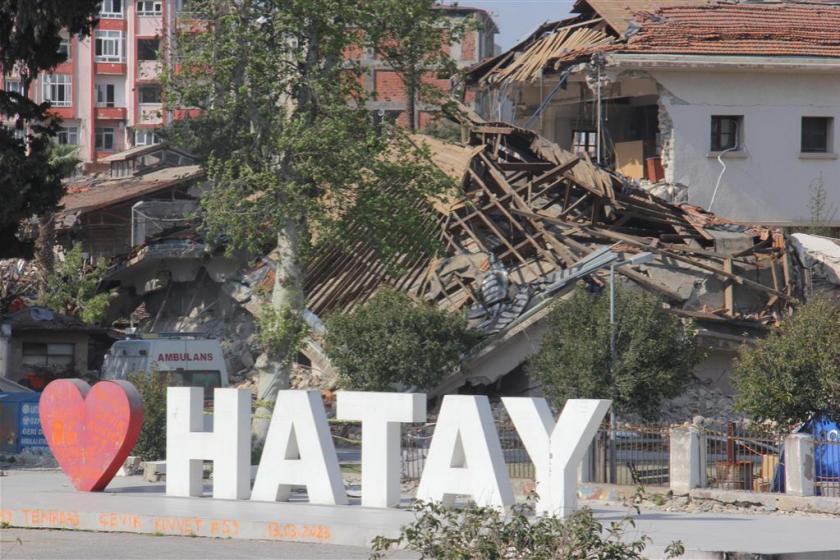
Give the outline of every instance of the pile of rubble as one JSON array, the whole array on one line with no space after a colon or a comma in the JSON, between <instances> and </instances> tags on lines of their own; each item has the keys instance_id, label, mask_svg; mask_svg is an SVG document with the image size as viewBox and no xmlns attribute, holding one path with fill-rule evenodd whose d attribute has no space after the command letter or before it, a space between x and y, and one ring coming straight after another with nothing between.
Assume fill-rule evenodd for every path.
<instances>
[{"instance_id":1,"label":"pile of rubble","mask_svg":"<svg viewBox=\"0 0 840 560\"><path fill-rule=\"evenodd\" d=\"M310 308L317 314L346 310L371 296L384 283L454 311L466 313L474 327L491 334L505 330L579 277L597 288L605 284L599 276L609 263L609 253L627 256L641 252L653 253L654 261L641 269L621 265L616 271L643 289L659 294L677 314L700 320L761 325L774 322L786 313L797 288L782 232L762 227L738 225L696 207L670 204L590 162L586 156L569 153L532 132L504 123L486 123L468 112L461 116L470 132L470 143L463 148L431 143L432 160L456 153L461 166L450 164L446 170L461 183L463 198L435 206L445 255L407 261L404 275L392 276L388 267L370 266L371 250L365 246L331 247L312 260L307 271L307 291Z\"/></svg>"},{"instance_id":2,"label":"pile of rubble","mask_svg":"<svg viewBox=\"0 0 840 560\"><path fill-rule=\"evenodd\" d=\"M12 313L24 307L34 305L37 295L41 274L34 261L19 258L15 259L0 259L0 314L7 313Z\"/></svg>"}]
</instances>

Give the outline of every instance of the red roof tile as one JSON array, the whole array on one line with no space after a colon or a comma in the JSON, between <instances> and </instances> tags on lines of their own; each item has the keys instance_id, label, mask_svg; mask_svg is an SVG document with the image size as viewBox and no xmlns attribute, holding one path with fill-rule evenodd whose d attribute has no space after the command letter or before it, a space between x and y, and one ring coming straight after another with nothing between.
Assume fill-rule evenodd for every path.
<instances>
[{"instance_id":1,"label":"red roof tile","mask_svg":"<svg viewBox=\"0 0 840 560\"><path fill-rule=\"evenodd\" d=\"M791 4L758 5L754 4L733 5L721 4L708 6L663 8L654 13L643 13L636 15L641 28L621 51L628 52L666 54L690 54L784 56L840 57L840 6Z\"/></svg>"}]
</instances>

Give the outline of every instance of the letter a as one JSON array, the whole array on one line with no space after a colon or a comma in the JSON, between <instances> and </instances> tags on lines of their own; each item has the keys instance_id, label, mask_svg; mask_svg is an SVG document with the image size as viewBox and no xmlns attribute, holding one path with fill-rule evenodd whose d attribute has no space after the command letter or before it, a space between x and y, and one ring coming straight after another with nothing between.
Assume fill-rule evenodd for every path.
<instances>
[{"instance_id":1,"label":"letter a","mask_svg":"<svg viewBox=\"0 0 840 560\"><path fill-rule=\"evenodd\" d=\"M289 390L278 393L252 493L251 499L259 501L288 501L291 485L301 485L306 487L310 503L316 504L335 505L348 503L332 438L320 394L316 391Z\"/></svg>"},{"instance_id":2,"label":"letter a","mask_svg":"<svg viewBox=\"0 0 840 560\"><path fill-rule=\"evenodd\" d=\"M503 508L514 503L514 498L488 398L484 396L450 395L444 397L417 493L417 499L429 501L440 501L450 506L458 495L468 495L479 505Z\"/></svg>"}]
</instances>

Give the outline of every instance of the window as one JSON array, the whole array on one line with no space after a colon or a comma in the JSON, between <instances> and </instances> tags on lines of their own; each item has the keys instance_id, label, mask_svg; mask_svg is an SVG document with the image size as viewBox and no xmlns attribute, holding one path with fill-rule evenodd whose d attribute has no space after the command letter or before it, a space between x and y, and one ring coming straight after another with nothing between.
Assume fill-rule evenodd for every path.
<instances>
[{"instance_id":1,"label":"window","mask_svg":"<svg viewBox=\"0 0 840 560\"><path fill-rule=\"evenodd\" d=\"M16 93L20 95L24 95L22 81L18 79L5 78L5 90L8 92L12 92Z\"/></svg>"},{"instance_id":2,"label":"window","mask_svg":"<svg viewBox=\"0 0 840 560\"><path fill-rule=\"evenodd\" d=\"M579 131L577 130L573 132L573 147L572 151L578 154L588 153L593 158L597 157L597 131Z\"/></svg>"},{"instance_id":3,"label":"window","mask_svg":"<svg viewBox=\"0 0 840 560\"><path fill-rule=\"evenodd\" d=\"M742 134L743 116L712 116L711 131L711 152L719 152L727 150L738 150L741 146Z\"/></svg>"},{"instance_id":4,"label":"window","mask_svg":"<svg viewBox=\"0 0 840 560\"><path fill-rule=\"evenodd\" d=\"M831 145L832 139L833 118L827 117L803 117L801 124L801 152L806 153L828 153L833 149Z\"/></svg>"},{"instance_id":5,"label":"window","mask_svg":"<svg viewBox=\"0 0 840 560\"><path fill-rule=\"evenodd\" d=\"M137 0L137 11L138 15L160 15L162 12L162 0Z\"/></svg>"},{"instance_id":6,"label":"window","mask_svg":"<svg viewBox=\"0 0 840 560\"><path fill-rule=\"evenodd\" d=\"M95 149L103 151L113 151L114 147L114 128L95 128Z\"/></svg>"},{"instance_id":7,"label":"window","mask_svg":"<svg viewBox=\"0 0 840 560\"><path fill-rule=\"evenodd\" d=\"M155 85L138 86L138 98L140 104L156 104L161 102L161 95L160 86Z\"/></svg>"},{"instance_id":8,"label":"window","mask_svg":"<svg viewBox=\"0 0 840 560\"><path fill-rule=\"evenodd\" d=\"M57 140L59 144L66 145L78 145L78 128L74 126L71 127L63 127L58 131L57 136Z\"/></svg>"},{"instance_id":9,"label":"window","mask_svg":"<svg viewBox=\"0 0 840 560\"><path fill-rule=\"evenodd\" d=\"M160 43L159 39L156 38L152 39L137 39L137 58L141 61L156 61L158 58L159 43Z\"/></svg>"},{"instance_id":10,"label":"window","mask_svg":"<svg viewBox=\"0 0 840 560\"><path fill-rule=\"evenodd\" d=\"M43 343L28 343L24 342L22 346L23 352L23 357L22 364L32 366L44 366L62 370L72 368L74 361L74 344L55 343L51 344Z\"/></svg>"},{"instance_id":11,"label":"window","mask_svg":"<svg viewBox=\"0 0 840 560\"><path fill-rule=\"evenodd\" d=\"M134 137L135 138L134 145L137 146L143 146L156 144L160 141L157 135L157 129L136 129Z\"/></svg>"},{"instance_id":12,"label":"window","mask_svg":"<svg viewBox=\"0 0 840 560\"><path fill-rule=\"evenodd\" d=\"M43 99L56 107L67 107L71 106L72 94L72 84L70 75L58 75L46 74L43 78Z\"/></svg>"},{"instance_id":13,"label":"window","mask_svg":"<svg viewBox=\"0 0 840 560\"><path fill-rule=\"evenodd\" d=\"M123 0L103 0L99 15L104 18L112 18L121 19L123 16Z\"/></svg>"},{"instance_id":14,"label":"window","mask_svg":"<svg viewBox=\"0 0 840 560\"><path fill-rule=\"evenodd\" d=\"M62 38L58 50L58 54L63 55L65 61L70 60L70 42L68 38Z\"/></svg>"},{"instance_id":15,"label":"window","mask_svg":"<svg viewBox=\"0 0 840 560\"><path fill-rule=\"evenodd\" d=\"M114 84L96 84L96 90L97 94L96 105L99 107L115 107L115 88Z\"/></svg>"},{"instance_id":16,"label":"window","mask_svg":"<svg viewBox=\"0 0 840 560\"><path fill-rule=\"evenodd\" d=\"M95 57L97 62L120 62L123 60L122 35L121 31L95 31Z\"/></svg>"}]
</instances>

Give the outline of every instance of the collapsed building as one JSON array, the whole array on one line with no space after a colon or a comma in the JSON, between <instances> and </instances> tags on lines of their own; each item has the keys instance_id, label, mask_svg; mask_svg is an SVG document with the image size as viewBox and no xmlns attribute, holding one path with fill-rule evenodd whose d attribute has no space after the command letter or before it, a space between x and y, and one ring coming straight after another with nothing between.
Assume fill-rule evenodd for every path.
<instances>
[{"instance_id":1,"label":"collapsed building","mask_svg":"<svg viewBox=\"0 0 840 560\"><path fill-rule=\"evenodd\" d=\"M840 83L840 52L836 38L840 7L829 3L680 0L576 0L571 18L544 24L518 44L469 70L467 84L476 94L479 114L488 120L510 122L535 131L566 150L588 153L592 160L617 171L665 199L697 205L737 221L785 227L826 226L840 228L840 192L835 186L840 178L835 139L835 123L840 122L837 88Z\"/></svg>"},{"instance_id":2,"label":"collapsed building","mask_svg":"<svg viewBox=\"0 0 840 560\"><path fill-rule=\"evenodd\" d=\"M464 196L446 206L437 204L441 240L446 248L445 255L402 262L404 273L394 276L386 263L377 263L373 250L362 243L349 247L332 247L309 263L306 287L309 307L317 316L349 310L371 296L385 284L452 311L465 314L472 326L489 336L467 360L462 373L438 388L443 393L467 384L521 391L532 388L521 367L537 348L551 303L569 292L579 279L603 287L606 269L619 258L642 252L652 252L654 259L642 267L618 266L617 271L630 284L660 296L674 313L697 322L702 343L713 352L697 373L710 382L721 382L739 345L761 335L790 311L792 300L804 291L797 257L789 252L786 240L779 230L737 224L689 205L672 205L638 188L625 177L599 168L584 155L574 155L532 132L506 123L489 123L467 112L461 120L470 133L467 146L450 146L433 139L420 140L430 149L432 160L459 182ZM515 386L498 385L512 372Z\"/></svg>"}]
</instances>

